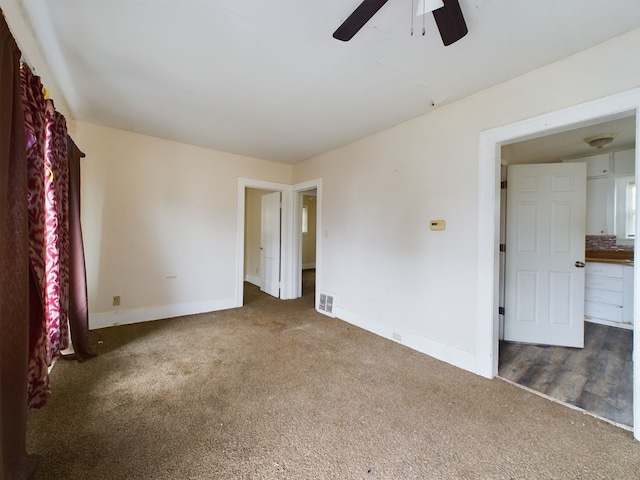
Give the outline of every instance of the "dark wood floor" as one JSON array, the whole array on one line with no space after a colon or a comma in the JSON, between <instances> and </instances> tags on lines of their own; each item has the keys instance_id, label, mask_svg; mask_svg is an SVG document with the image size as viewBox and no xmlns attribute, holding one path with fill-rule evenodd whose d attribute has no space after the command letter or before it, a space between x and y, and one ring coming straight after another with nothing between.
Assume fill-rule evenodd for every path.
<instances>
[{"instance_id":1,"label":"dark wood floor","mask_svg":"<svg viewBox=\"0 0 640 480\"><path fill-rule=\"evenodd\" d=\"M580 349L539 345L533 345L508 342L500 342L499 363L499 376L600 416L624 425L633 426L632 401L632 341L633 331L585 322L585 349Z\"/></svg>"},{"instance_id":2,"label":"dark wood floor","mask_svg":"<svg viewBox=\"0 0 640 480\"><path fill-rule=\"evenodd\" d=\"M316 271L314 267L313 269L306 269L302 270L302 292L303 296L310 294L312 297L315 293Z\"/></svg>"}]
</instances>

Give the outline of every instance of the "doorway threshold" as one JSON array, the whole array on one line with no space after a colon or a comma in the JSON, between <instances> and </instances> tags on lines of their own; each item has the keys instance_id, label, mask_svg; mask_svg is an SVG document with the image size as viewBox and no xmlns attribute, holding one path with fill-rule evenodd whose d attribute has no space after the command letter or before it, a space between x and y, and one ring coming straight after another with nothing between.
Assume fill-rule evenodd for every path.
<instances>
[{"instance_id":1,"label":"doorway threshold","mask_svg":"<svg viewBox=\"0 0 640 480\"><path fill-rule=\"evenodd\" d=\"M526 386L505 378L498 375L496 378L541 397L561 405L580 412L584 414L605 422L627 431L633 432L633 428L630 426L616 422L597 414L563 401L533 389Z\"/></svg>"}]
</instances>

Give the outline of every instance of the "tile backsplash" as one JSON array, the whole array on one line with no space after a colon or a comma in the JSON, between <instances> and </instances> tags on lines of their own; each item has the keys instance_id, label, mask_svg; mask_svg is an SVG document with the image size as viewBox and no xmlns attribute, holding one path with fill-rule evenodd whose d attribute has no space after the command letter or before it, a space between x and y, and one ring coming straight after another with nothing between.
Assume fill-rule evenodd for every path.
<instances>
[{"instance_id":1,"label":"tile backsplash","mask_svg":"<svg viewBox=\"0 0 640 480\"><path fill-rule=\"evenodd\" d=\"M612 250L616 251L625 250L633 250L635 246L631 245L618 245L616 242L616 235L586 235L585 240L585 250Z\"/></svg>"}]
</instances>

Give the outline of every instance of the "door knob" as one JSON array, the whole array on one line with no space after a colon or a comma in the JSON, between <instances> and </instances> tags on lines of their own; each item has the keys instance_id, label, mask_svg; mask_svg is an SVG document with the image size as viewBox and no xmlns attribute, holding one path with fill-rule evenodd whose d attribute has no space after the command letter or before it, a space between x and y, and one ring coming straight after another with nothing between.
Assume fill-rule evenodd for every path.
<instances>
[{"instance_id":1,"label":"door knob","mask_svg":"<svg viewBox=\"0 0 640 480\"><path fill-rule=\"evenodd\" d=\"M576 261L574 265L575 265L575 267L579 268L583 268L585 267L585 263L581 261Z\"/></svg>"}]
</instances>

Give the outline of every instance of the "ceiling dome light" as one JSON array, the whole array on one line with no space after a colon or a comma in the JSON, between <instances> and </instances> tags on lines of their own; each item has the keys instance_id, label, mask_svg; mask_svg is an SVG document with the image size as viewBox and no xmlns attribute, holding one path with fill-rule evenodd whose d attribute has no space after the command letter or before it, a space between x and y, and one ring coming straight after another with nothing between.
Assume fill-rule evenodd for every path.
<instances>
[{"instance_id":1,"label":"ceiling dome light","mask_svg":"<svg viewBox=\"0 0 640 480\"><path fill-rule=\"evenodd\" d=\"M618 135L614 133L608 133L606 134L599 134L588 137L583 140L590 146L594 148L600 149L604 147L609 145Z\"/></svg>"}]
</instances>

